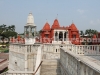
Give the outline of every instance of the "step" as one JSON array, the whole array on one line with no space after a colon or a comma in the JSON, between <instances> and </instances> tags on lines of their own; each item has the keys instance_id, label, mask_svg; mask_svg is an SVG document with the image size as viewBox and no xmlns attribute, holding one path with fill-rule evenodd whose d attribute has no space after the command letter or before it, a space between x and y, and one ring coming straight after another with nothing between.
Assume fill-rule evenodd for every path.
<instances>
[{"instance_id":1,"label":"step","mask_svg":"<svg viewBox=\"0 0 100 75\"><path fill-rule=\"evenodd\" d=\"M59 62L58 60L43 60L43 62L41 66L41 74L39 75L61 75L61 72Z\"/></svg>"},{"instance_id":2,"label":"step","mask_svg":"<svg viewBox=\"0 0 100 75\"><path fill-rule=\"evenodd\" d=\"M42 65L59 65L59 61L55 60L43 60Z\"/></svg>"},{"instance_id":3,"label":"step","mask_svg":"<svg viewBox=\"0 0 100 75\"><path fill-rule=\"evenodd\" d=\"M61 75L61 72L60 72L48 71L50 72L46 71L48 72L41 72L41 74L39 75Z\"/></svg>"},{"instance_id":4,"label":"step","mask_svg":"<svg viewBox=\"0 0 100 75\"><path fill-rule=\"evenodd\" d=\"M56 69L49 68L47 69L41 69L41 72L52 71L59 72L60 70L60 68Z\"/></svg>"},{"instance_id":5,"label":"step","mask_svg":"<svg viewBox=\"0 0 100 75\"><path fill-rule=\"evenodd\" d=\"M41 75L61 75L61 73L55 73L49 72L45 72L40 74Z\"/></svg>"},{"instance_id":6,"label":"step","mask_svg":"<svg viewBox=\"0 0 100 75\"><path fill-rule=\"evenodd\" d=\"M43 69L52 68L56 68L54 69L59 68L60 68L60 66L54 65L42 65L41 68Z\"/></svg>"}]
</instances>

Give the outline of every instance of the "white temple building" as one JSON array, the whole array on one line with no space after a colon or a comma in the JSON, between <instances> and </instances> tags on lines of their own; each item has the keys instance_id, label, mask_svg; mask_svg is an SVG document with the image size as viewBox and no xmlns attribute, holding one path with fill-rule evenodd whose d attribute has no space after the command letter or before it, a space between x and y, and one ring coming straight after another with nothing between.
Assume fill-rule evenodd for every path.
<instances>
[{"instance_id":1,"label":"white temple building","mask_svg":"<svg viewBox=\"0 0 100 75\"><path fill-rule=\"evenodd\" d=\"M25 44L34 44L35 42L35 38L34 36L33 38L33 33L35 37L36 34L36 25L34 23L34 18L32 14L33 13L29 13L27 20L27 23L25 27L24 25L24 32L25 40Z\"/></svg>"}]
</instances>

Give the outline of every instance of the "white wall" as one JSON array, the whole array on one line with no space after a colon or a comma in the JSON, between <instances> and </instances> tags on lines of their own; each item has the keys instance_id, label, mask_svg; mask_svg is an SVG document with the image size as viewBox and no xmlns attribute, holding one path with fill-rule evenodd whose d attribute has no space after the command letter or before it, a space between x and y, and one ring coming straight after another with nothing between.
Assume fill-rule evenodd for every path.
<instances>
[{"instance_id":1,"label":"white wall","mask_svg":"<svg viewBox=\"0 0 100 75\"><path fill-rule=\"evenodd\" d=\"M66 50L64 49L59 50L61 51L60 54L60 59L61 65L60 63L61 67L61 74L64 75L100 75L100 66L98 65L97 67L97 64L93 63L94 62L87 59L87 61L85 57L84 60L82 57L76 54L71 51Z\"/></svg>"}]
</instances>

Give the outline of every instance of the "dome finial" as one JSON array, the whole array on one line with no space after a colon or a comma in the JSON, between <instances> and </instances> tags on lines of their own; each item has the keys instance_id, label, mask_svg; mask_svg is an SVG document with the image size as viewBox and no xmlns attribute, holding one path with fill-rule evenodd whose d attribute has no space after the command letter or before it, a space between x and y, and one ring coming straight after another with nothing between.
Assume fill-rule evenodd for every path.
<instances>
[{"instance_id":1,"label":"dome finial","mask_svg":"<svg viewBox=\"0 0 100 75\"><path fill-rule=\"evenodd\" d=\"M32 14L32 12L31 10L29 14Z\"/></svg>"},{"instance_id":2,"label":"dome finial","mask_svg":"<svg viewBox=\"0 0 100 75\"><path fill-rule=\"evenodd\" d=\"M27 19L27 24L25 25L31 25L35 26L34 22L34 18L31 12L30 12Z\"/></svg>"},{"instance_id":3,"label":"dome finial","mask_svg":"<svg viewBox=\"0 0 100 75\"><path fill-rule=\"evenodd\" d=\"M56 18L57 20L58 17L58 13Z\"/></svg>"},{"instance_id":4,"label":"dome finial","mask_svg":"<svg viewBox=\"0 0 100 75\"><path fill-rule=\"evenodd\" d=\"M74 23L72 19L72 25Z\"/></svg>"},{"instance_id":5,"label":"dome finial","mask_svg":"<svg viewBox=\"0 0 100 75\"><path fill-rule=\"evenodd\" d=\"M46 22L49 22L47 20L46 18Z\"/></svg>"}]
</instances>

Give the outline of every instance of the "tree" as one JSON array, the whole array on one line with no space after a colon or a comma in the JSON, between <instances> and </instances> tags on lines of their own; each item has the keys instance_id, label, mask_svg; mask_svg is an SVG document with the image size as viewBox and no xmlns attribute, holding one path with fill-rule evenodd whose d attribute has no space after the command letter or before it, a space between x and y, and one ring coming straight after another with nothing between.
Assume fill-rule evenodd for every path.
<instances>
[{"instance_id":1,"label":"tree","mask_svg":"<svg viewBox=\"0 0 100 75\"><path fill-rule=\"evenodd\" d=\"M42 31L41 29L39 32L39 35Z\"/></svg>"},{"instance_id":2,"label":"tree","mask_svg":"<svg viewBox=\"0 0 100 75\"><path fill-rule=\"evenodd\" d=\"M7 38L12 37L17 37L17 32L7 31L8 32L4 32L3 35L4 36Z\"/></svg>"},{"instance_id":3,"label":"tree","mask_svg":"<svg viewBox=\"0 0 100 75\"><path fill-rule=\"evenodd\" d=\"M11 31L11 26L8 26L8 31Z\"/></svg>"},{"instance_id":4,"label":"tree","mask_svg":"<svg viewBox=\"0 0 100 75\"><path fill-rule=\"evenodd\" d=\"M0 37L1 35L4 39L4 37L10 38L8 37L13 36L11 37L15 36L16 37L17 36L17 32L15 32L15 25L7 26L4 24L2 25L0 25Z\"/></svg>"},{"instance_id":5,"label":"tree","mask_svg":"<svg viewBox=\"0 0 100 75\"><path fill-rule=\"evenodd\" d=\"M81 29L80 34L83 38L84 34L84 33Z\"/></svg>"},{"instance_id":6,"label":"tree","mask_svg":"<svg viewBox=\"0 0 100 75\"><path fill-rule=\"evenodd\" d=\"M97 30L89 29L88 28L85 32L85 34L89 35L87 36L91 38L94 34L97 36L98 32Z\"/></svg>"},{"instance_id":7,"label":"tree","mask_svg":"<svg viewBox=\"0 0 100 75\"><path fill-rule=\"evenodd\" d=\"M90 38L92 34L92 30L90 29L89 28L88 33L88 34Z\"/></svg>"},{"instance_id":8,"label":"tree","mask_svg":"<svg viewBox=\"0 0 100 75\"><path fill-rule=\"evenodd\" d=\"M15 31L15 25L11 25L11 30L14 31Z\"/></svg>"},{"instance_id":9,"label":"tree","mask_svg":"<svg viewBox=\"0 0 100 75\"><path fill-rule=\"evenodd\" d=\"M85 31L86 36L88 33L89 35L89 30L88 29L86 30Z\"/></svg>"}]
</instances>

